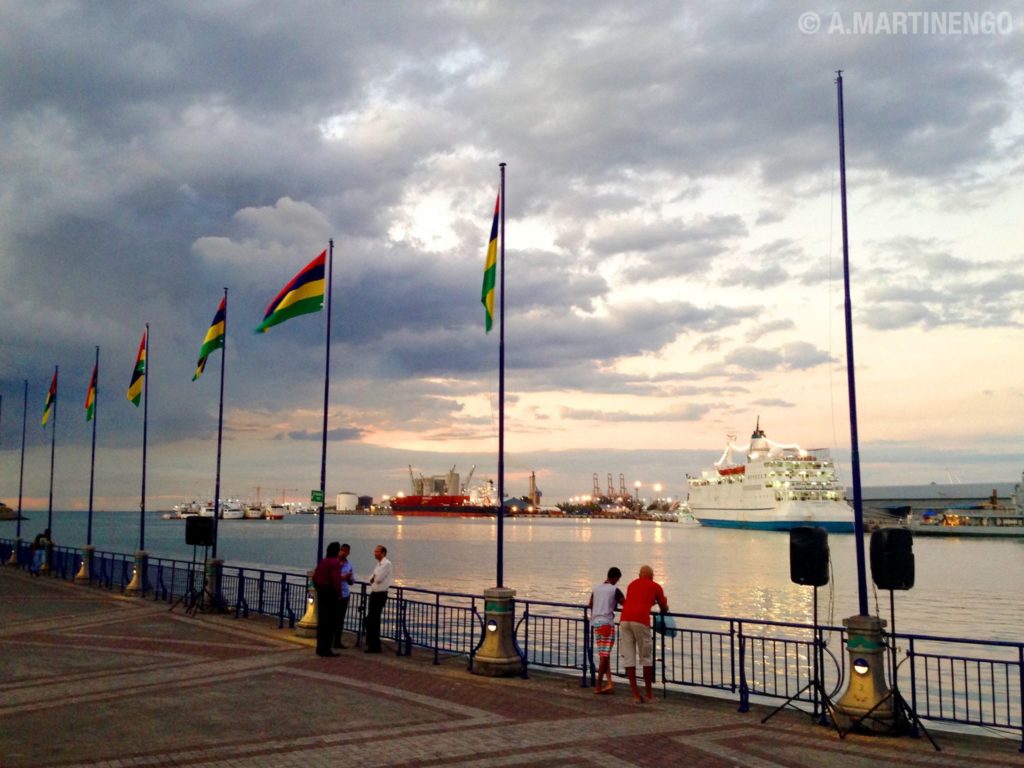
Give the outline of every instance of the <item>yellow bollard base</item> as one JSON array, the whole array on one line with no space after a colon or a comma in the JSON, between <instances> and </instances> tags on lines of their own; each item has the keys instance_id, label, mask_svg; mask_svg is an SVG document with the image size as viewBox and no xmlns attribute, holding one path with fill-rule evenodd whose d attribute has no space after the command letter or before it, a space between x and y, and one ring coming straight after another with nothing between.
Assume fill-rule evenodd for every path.
<instances>
[{"instance_id":1,"label":"yellow bollard base","mask_svg":"<svg viewBox=\"0 0 1024 768\"><path fill-rule=\"evenodd\" d=\"M308 594L307 605L306 611L302 618L296 623L295 630L296 637L315 638L317 633L318 621L317 601L315 590L310 590Z\"/></svg>"},{"instance_id":2,"label":"yellow bollard base","mask_svg":"<svg viewBox=\"0 0 1024 768\"><path fill-rule=\"evenodd\" d=\"M844 731L854 730L869 733L891 733L896 723L895 701L886 681L887 658L883 637L885 621L875 616L853 616L842 621L848 631L847 650L849 658L849 679L847 689L836 703L834 714L837 726Z\"/></svg>"},{"instance_id":3,"label":"yellow bollard base","mask_svg":"<svg viewBox=\"0 0 1024 768\"><path fill-rule=\"evenodd\" d=\"M129 583L125 588L124 595L133 597L142 596L144 587L143 575L148 557L148 553L140 550L135 553L135 564L132 578Z\"/></svg>"},{"instance_id":4,"label":"yellow bollard base","mask_svg":"<svg viewBox=\"0 0 1024 768\"><path fill-rule=\"evenodd\" d=\"M90 582L91 564L91 560L95 547L87 544L83 549L83 559L79 570L76 574L73 581L78 584L87 584Z\"/></svg>"},{"instance_id":5,"label":"yellow bollard base","mask_svg":"<svg viewBox=\"0 0 1024 768\"><path fill-rule=\"evenodd\" d=\"M522 673L522 662L515 648L514 636L514 601L515 591L508 588L491 588L484 591L485 611L484 640L479 651L473 658L472 674L491 677L512 677Z\"/></svg>"}]
</instances>

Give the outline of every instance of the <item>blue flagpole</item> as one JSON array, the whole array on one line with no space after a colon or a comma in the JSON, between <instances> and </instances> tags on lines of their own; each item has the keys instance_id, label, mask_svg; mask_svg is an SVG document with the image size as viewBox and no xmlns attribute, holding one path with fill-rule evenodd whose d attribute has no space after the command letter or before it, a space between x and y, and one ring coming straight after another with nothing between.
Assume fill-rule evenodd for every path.
<instances>
[{"instance_id":1,"label":"blue flagpole","mask_svg":"<svg viewBox=\"0 0 1024 768\"><path fill-rule=\"evenodd\" d=\"M504 430L505 378L505 321L504 317L505 297L505 175L506 163L500 162L500 194L501 200L500 223L500 244L499 333L499 435L498 458L498 473L497 554L497 587L503 587L503 532L504 510Z\"/></svg>"},{"instance_id":2,"label":"blue flagpole","mask_svg":"<svg viewBox=\"0 0 1024 768\"><path fill-rule=\"evenodd\" d=\"M57 384L57 388L52 405L53 405L53 416L51 430L51 455L50 470L49 493L47 528L52 531L53 491L54 466L55 462L55 438L57 418L57 409L59 397L59 366L55 366L55 371L54 378Z\"/></svg>"},{"instance_id":3,"label":"blue flagpole","mask_svg":"<svg viewBox=\"0 0 1024 768\"><path fill-rule=\"evenodd\" d=\"M225 309L223 321L224 325L223 331L222 360L220 375L220 389L219 400L216 469L214 511L212 557L217 559L220 490L221 476L222 437L224 388L226 360L226 345L228 322L227 300L228 288L224 286L224 303Z\"/></svg>"},{"instance_id":4,"label":"blue flagpole","mask_svg":"<svg viewBox=\"0 0 1024 768\"><path fill-rule=\"evenodd\" d=\"M90 476L87 533L87 545L92 545L92 528L93 518L96 441L98 413L98 376L99 353L100 348L97 344L95 351L95 360L96 382L93 394L94 399L93 403L91 453Z\"/></svg>"},{"instance_id":5,"label":"blue flagpole","mask_svg":"<svg viewBox=\"0 0 1024 768\"><path fill-rule=\"evenodd\" d=\"M150 355L149 351L150 335L150 326L146 322L145 343L144 384L143 400L144 408L144 420L142 466L141 496L140 509L140 527L139 550L145 552L145 525L146 491L147 442L148 436L148 384L150 372Z\"/></svg>"},{"instance_id":6,"label":"blue flagpole","mask_svg":"<svg viewBox=\"0 0 1024 768\"><path fill-rule=\"evenodd\" d=\"M847 209L842 71L838 70L836 81L837 87L841 207L841 225L843 252L844 298L849 405L851 429L851 463L854 510L856 559L857 569L859 608L860 615L868 616L868 609L864 541L864 530L856 401L855 375L849 267L849 251L847 221Z\"/></svg>"},{"instance_id":7,"label":"blue flagpole","mask_svg":"<svg viewBox=\"0 0 1024 768\"><path fill-rule=\"evenodd\" d=\"M324 395L320 487L321 498L318 518L318 534L317 561L323 557L324 547L324 533L326 474L326 466L328 423L330 355L332 305L333 237L329 241L327 272L327 316Z\"/></svg>"},{"instance_id":8,"label":"blue flagpole","mask_svg":"<svg viewBox=\"0 0 1024 768\"><path fill-rule=\"evenodd\" d=\"M23 486L25 450L28 404L28 382L27 378L24 382L23 426L22 432L18 498L18 519L16 529L16 537L20 540L21 534Z\"/></svg>"}]
</instances>

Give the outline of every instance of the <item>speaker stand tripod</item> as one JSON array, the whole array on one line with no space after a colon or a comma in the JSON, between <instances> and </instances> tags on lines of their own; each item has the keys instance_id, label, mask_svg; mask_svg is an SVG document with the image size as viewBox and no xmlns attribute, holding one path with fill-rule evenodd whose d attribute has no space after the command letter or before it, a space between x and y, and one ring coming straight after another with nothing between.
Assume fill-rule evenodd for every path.
<instances>
[{"instance_id":1,"label":"speaker stand tripod","mask_svg":"<svg viewBox=\"0 0 1024 768\"><path fill-rule=\"evenodd\" d=\"M188 578L188 589L167 610L172 611L179 605L184 604L186 615L195 616L198 609L206 610L206 606L214 606L214 597L208 588L206 572L208 545L204 545L204 555L203 586L201 590L195 588L195 574L197 559L196 555L197 545L193 544L193 555Z\"/></svg>"},{"instance_id":2,"label":"speaker stand tripod","mask_svg":"<svg viewBox=\"0 0 1024 768\"><path fill-rule=\"evenodd\" d=\"M918 736L917 730L922 731L937 752L942 750L924 726L919 716L902 695L898 687L898 664L896 660L894 606L894 591L890 588L890 635L891 641L889 646L890 658L890 672L891 686L888 694L884 697L862 716L851 721L850 727L839 734L844 736L865 721L884 723L882 719L874 716L875 712L887 702L891 701L893 705L893 721L890 729L890 733L898 733L903 729L913 725L912 735Z\"/></svg>"},{"instance_id":3,"label":"speaker stand tripod","mask_svg":"<svg viewBox=\"0 0 1024 768\"><path fill-rule=\"evenodd\" d=\"M842 734L836 721L834 704L825 689L822 680L824 671L823 644L818 618L818 587L814 585L813 600L813 623L814 635L812 651L812 677L810 681L794 694L788 698L761 721L762 724L766 723L779 712L788 706L803 712L794 702L805 692L809 690L814 691L812 719L823 725L827 725L829 721L840 735Z\"/></svg>"}]
</instances>

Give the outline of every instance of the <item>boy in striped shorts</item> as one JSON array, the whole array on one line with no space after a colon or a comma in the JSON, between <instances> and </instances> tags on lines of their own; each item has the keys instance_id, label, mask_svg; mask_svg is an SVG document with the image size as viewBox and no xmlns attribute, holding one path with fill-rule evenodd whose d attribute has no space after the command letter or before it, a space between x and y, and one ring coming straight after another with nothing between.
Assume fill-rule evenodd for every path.
<instances>
[{"instance_id":1,"label":"boy in striped shorts","mask_svg":"<svg viewBox=\"0 0 1024 768\"><path fill-rule=\"evenodd\" d=\"M610 668L610 655L615 641L615 610L624 600L624 595L616 586L621 576L621 571L616 567L611 567L608 571L606 580L602 583L594 585L588 606L592 609L592 621L594 644L598 652L599 662L594 693L599 694L612 694L613 690ZM602 677L607 681L602 685Z\"/></svg>"}]
</instances>

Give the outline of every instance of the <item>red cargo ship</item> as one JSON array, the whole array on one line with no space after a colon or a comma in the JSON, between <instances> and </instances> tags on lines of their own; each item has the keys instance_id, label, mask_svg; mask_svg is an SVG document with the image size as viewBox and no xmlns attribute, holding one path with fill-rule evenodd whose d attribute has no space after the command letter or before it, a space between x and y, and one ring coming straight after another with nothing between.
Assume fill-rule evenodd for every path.
<instances>
[{"instance_id":1,"label":"red cargo ship","mask_svg":"<svg viewBox=\"0 0 1024 768\"><path fill-rule=\"evenodd\" d=\"M483 517L495 516L497 509L495 505L471 504L469 495L438 495L415 495L395 497L390 500L391 508L394 515L405 516Z\"/></svg>"},{"instance_id":2,"label":"red cargo ship","mask_svg":"<svg viewBox=\"0 0 1024 768\"><path fill-rule=\"evenodd\" d=\"M460 477L453 466L448 473L427 478L422 476L416 477L410 465L409 470L412 493L408 495L400 495L389 499L393 515L408 516L482 517L494 516L497 512L497 506L493 501L493 484L489 482L484 486L467 492L466 486L460 483ZM474 466L467 479L467 486L473 475Z\"/></svg>"}]
</instances>

